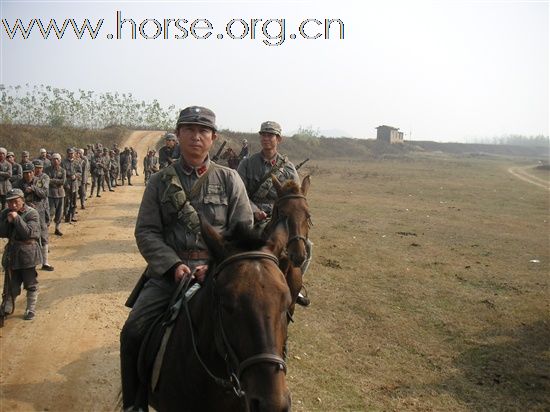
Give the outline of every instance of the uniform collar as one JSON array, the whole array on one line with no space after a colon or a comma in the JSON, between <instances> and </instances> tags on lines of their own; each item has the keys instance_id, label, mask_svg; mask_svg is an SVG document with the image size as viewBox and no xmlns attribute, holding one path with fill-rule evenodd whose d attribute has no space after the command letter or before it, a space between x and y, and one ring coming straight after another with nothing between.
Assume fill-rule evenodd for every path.
<instances>
[{"instance_id":1,"label":"uniform collar","mask_svg":"<svg viewBox=\"0 0 550 412\"><path fill-rule=\"evenodd\" d=\"M207 170L210 164L210 160L208 155L203 163L203 164L197 167L194 167L188 164L185 160L183 156L181 156L181 163L180 163L185 174L189 176L194 173L195 173L197 177L199 177L203 175Z\"/></svg>"},{"instance_id":2,"label":"uniform collar","mask_svg":"<svg viewBox=\"0 0 550 412\"><path fill-rule=\"evenodd\" d=\"M263 155L261 157L263 161L264 165L268 166L272 166L271 167L275 165L277 161L280 156L281 155L277 152L273 158L269 159L264 158Z\"/></svg>"}]
</instances>

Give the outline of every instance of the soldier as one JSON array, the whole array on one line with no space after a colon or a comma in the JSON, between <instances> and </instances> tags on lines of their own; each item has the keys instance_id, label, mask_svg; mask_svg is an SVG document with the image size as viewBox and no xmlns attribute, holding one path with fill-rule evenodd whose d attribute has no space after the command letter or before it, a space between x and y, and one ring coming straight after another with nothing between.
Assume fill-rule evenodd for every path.
<instances>
[{"instance_id":1,"label":"soldier","mask_svg":"<svg viewBox=\"0 0 550 412\"><path fill-rule=\"evenodd\" d=\"M76 206L79 184L82 174L81 164L75 159L75 150L72 148L68 148L66 158L62 160L61 165L66 171L66 181L64 187L65 191L64 210L65 222L69 223L77 221L75 214L76 210Z\"/></svg>"},{"instance_id":2,"label":"soldier","mask_svg":"<svg viewBox=\"0 0 550 412\"><path fill-rule=\"evenodd\" d=\"M131 175L133 175L134 170L137 177L138 175L139 177L137 166L138 160L138 156L137 152L132 148L134 147L130 147L131 161Z\"/></svg>"},{"instance_id":3,"label":"soldier","mask_svg":"<svg viewBox=\"0 0 550 412\"><path fill-rule=\"evenodd\" d=\"M293 180L300 184L300 180L297 172L293 164L289 161L287 157L278 153L278 145L282 142L281 127L278 123L272 121L268 121L261 124L259 135L260 135L261 151L244 160L239 164L238 172L244 182L250 199L256 222L261 222L270 216L274 202L277 198L277 194L270 177L273 173L280 181Z\"/></svg>"},{"instance_id":4,"label":"soldier","mask_svg":"<svg viewBox=\"0 0 550 412\"><path fill-rule=\"evenodd\" d=\"M159 160L155 155L155 150L149 150L149 151L145 158L144 159L144 168L145 184L147 184L148 180L149 180L151 175L159 171Z\"/></svg>"},{"instance_id":5,"label":"soldier","mask_svg":"<svg viewBox=\"0 0 550 412\"><path fill-rule=\"evenodd\" d=\"M103 179L101 183L103 191L105 191L105 182L107 182L108 190L114 193L114 189L112 188L110 176L111 162L111 157L109 153L108 147L104 147L101 159L103 166L104 174Z\"/></svg>"},{"instance_id":6,"label":"soldier","mask_svg":"<svg viewBox=\"0 0 550 412\"><path fill-rule=\"evenodd\" d=\"M52 271L53 267L48 264L48 235L49 213L48 197L49 189L49 176L43 173L43 167L40 160L36 159L31 163L27 163L22 166L23 170L23 178L18 183L17 188L23 191L25 203L37 211L40 219L40 227L41 231L40 235L39 244L41 248L42 262L42 269ZM36 171L38 176L34 175Z\"/></svg>"},{"instance_id":7,"label":"soldier","mask_svg":"<svg viewBox=\"0 0 550 412\"><path fill-rule=\"evenodd\" d=\"M46 169L45 172L50 178L49 192L48 196L49 198L50 216L53 216L55 224L55 235L62 236L63 234L60 230L61 221L63 212L63 206L65 195L64 186L66 182L66 170L61 167L61 155L58 153L54 153L51 158L51 164L50 168Z\"/></svg>"},{"instance_id":8,"label":"soldier","mask_svg":"<svg viewBox=\"0 0 550 412\"><path fill-rule=\"evenodd\" d=\"M217 136L216 132L215 115L210 109L194 106L182 110L177 123L177 134L182 152L180 160L150 177L144 193L136 223L135 235L138 247L148 264L145 275L147 280L121 332L121 365L123 404L124 410L147 410L147 400L135 400L141 386L137 372L137 362L140 344L152 321L167 308L171 296L181 281L185 281L193 273L200 282L204 279L208 254L207 249L201 237L197 212L220 232L239 222L250 226L253 221L252 213L243 183L234 170L216 164L209 159L208 152ZM177 203L163 201L168 196Z\"/></svg>"},{"instance_id":9,"label":"soldier","mask_svg":"<svg viewBox=\"0 0 550 412\"><path fill-rule=\"evenodd\" d=\"M164 138L165 140L165 145L159 151L159 161L161 169L166 167L172 163L179 158L180 154L180 149L177 143L176 135L172 133L166 133Z\"/></svg>"},{"instance_id":10,"label":"soldier","mask_svg":"<svg viewBox=\"0 0 550 412\"><path fill-rule=\"evenodd\" d=\"M11 183L12 187L16 184L18 180L22 178L22 169L21 165L15 162L15 156L13 152L7 152L7 161L11 164L12 168L12 175L9 179Z\"/></svg>"},{"instance_id":11,"label":"soldier","mask_svg":"<svg viewBox=\"0 0 550 412\"><path fill-rule=\"evenodd\" d=\"M124 185L125 178L129 179L128 180L128 185L132 187L131 181L131 177L132 173L131 164L132 160L131 157L131 153L127 146L125 147L123 152L122 152L120 156L121 168L120 172L122 181L122 185Z\"/></svg>"},{"instance_id":12,"label":"soldier","mask_svg":"<svg viewBox=\"0 0 550 412\"><path fill-rule=\"evenodd\" d=\"M110 158L109 169L109 177L111 184L111 188L113 188L117 186L117 179L119 172L119 160L117 160L115 151L110 149L109 154Z\"/></svg>"},{"instance_id":13,"label":"soldier","mask_svg":"<svg viewBox=\"0 0 550 412\"><path fill-rule=\"evenodd\" d=\"M88 158L84 155L84 149L78 149L76 152L76 158L80 163L82 171L82 177L79 188L78 197L80 199L81 209L85 209L85 203L86 199L88 182L89 178L89 172L90 166Z\"/></svg>"},{"instance_id":14,"label":"soldier","mask_svg":"<svg viewBox=\"0 0 550 412\"><path fill-rule=\"evenodd\" d=\"M20 164L22 165L26 163L30 162L29 156L30 156L28 151L23 151L21 155L21 160Z\"/></svg>"},{"instance_id":15,"label":"soldier","mask_svg":"<svg viewBox=\"0 0 550 412\"><path fill-rule=\"evenodd\" d=\"M118 181L120 173L120 149L118 148L118 144L114 143L113 146L114 158L116 163L116 167L115 180L114 185L112 185L113 188L117 186L118 186Z\"/></svg>"},{"instance_id":16,"label":"soldier","mask_svg":"<svg viewBox=\"0 0 550 412\"><path fill-rule=\"evenodd\" d=\"M2 312L6 315L13 313L16 298L21 292L21 283L27 291L27 305L24 316L24 320L31 320L35 317L38 292L38 285L36 267L41 261L41 253L38 241L40 237L40 220L38 212L31 207L25 204L24 195L20 189L12 189L5 195L9 207L0 212L0 237L8 238L8 243L4 251L2 262L6 275L4 279L4 287L2 297Z\"/></svg>"},{"instance_id":17,"label":"soldier","mask_svg":"<svg viewBox=\"0 0 550 412\"><path fill-rule=\"evenodd\" d=\"M272 174L281 182L288 180L294 180L299 186L300 182L299 176L294 166L287 157L278 153L278 146L282 141L282 130L280 125L273 121L266 121L261 124L259 133L260 137L261 151L241 161L237 170L245 184L254 214L255 222L262 226L271 215L274 203L277 198L277 193L272 183L271 176ZM311 260L312 243L308 240L307 245L308 257L302 266L302 275L304 275ZM309 306L310 300L300 292L296 302L303 306Z\"/></svg>"},{"instance_id":18,"label":"soldier","mask_svg":"<svg viewBox=\"0 0 550 412\"><path fill-rule=\"evenodd\" d=\"M41 148L40 151L39 155L36 160L41 160L44 168L45 169L51 166L51 162L47 155L48 155L47 151L45 148Z\"/></svg>"},{"instance_id":19,"label":"soldier","mask_svg":"<svg viewBox=\"0 0 550 412\"><path fill-rule=\"evenodd\" d=\"M10 180L12 176L12 167L11 163L6 160L7 152L6 148L0 147L0 201L2 211L6 206L6 193L12 188Z\"/></svg>"},{"instance_id":20,"label":"soldier","mask_svg":"<svg viewBox=\"0 0 550 412\"><path fill-rule=\"evenodd\" d=\"M247 139L244 139L242 142L242 147L238 157L240 161L249 157L249 148Z\"/></svg>"},{"instance_id":21,"label":"soldier","mask_svg":"<svg viewBox=\"0 0 550 412\"><path fill-rule=\"evenodd\" d=\"M91 163L92 183L90 196L92 196L95 188L97 185L97 192L96 197L101 197L100 192L102 182L104 179L105 167L100 149L96 149L95 153L92 159Z\"/></svg>"}]
</instances>

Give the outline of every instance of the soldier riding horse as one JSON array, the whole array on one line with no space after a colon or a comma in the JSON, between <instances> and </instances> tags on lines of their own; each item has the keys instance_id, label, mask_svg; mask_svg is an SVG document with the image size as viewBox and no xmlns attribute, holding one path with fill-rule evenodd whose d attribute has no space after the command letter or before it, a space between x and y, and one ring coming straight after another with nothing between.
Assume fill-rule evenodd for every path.
<instances>
[{"instance_id":1,"label":"soldier riding horse","mask_svg":"<svg viewBox=\"0 0 550 412\"><path fill-rule=\"evenodd\" d=\"M166 345L165 353L157 380L153 379L149 386L149 403L158 411L246 411L281 412L290 410L290 394L286 382L286 363L284 359L284 350L287 338L287 312L292 302L289 287L278 265L278 257L287 243L287 233L283 223L274 228L269 238L265 240L253 235L244 225L238 225L230 236L222 237L206 221L201 221L201 232L210 253L209 271L202 287L191 300L182 302Z\"/></svg>"}]
</instances>

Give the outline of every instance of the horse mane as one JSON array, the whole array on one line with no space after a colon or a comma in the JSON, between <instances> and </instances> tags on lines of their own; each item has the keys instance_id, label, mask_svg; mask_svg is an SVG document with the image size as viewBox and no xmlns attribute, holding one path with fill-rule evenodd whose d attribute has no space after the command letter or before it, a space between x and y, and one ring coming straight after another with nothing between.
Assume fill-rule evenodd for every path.
<instances>
[{"instance_id":1,"label":"horse mane","mask_svg":"<svg viewBox=\"0 0 550 412\"><path fill-rule=\"evenodd\" d=\"M233 248L243 251L249 251L258 250L265 246L266 246L266 240L262 239L261 234L258 230L251 228L246 224L242 222L238 222L232 229L224 234L224 241L228 243Z\"/></svg>"},{"instance_id":2,"label":"horse mane","mask_svg":"<svg viewBox=\"0 0 550 412\"><path fill-rule=\"evenodd\" d=\"M288 180L282 185L282 189L283 193L288 194L300 194L301 189L299 185L293 180Z\"/></svg>"}]
</instances>

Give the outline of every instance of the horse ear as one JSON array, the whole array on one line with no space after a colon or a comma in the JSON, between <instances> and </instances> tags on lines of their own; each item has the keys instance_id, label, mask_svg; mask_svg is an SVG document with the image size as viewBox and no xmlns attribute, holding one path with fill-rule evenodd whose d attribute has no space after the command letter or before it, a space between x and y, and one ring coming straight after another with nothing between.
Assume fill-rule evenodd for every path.
<instances>
[{"instance_id":1,"label":"horse ear","mask_svg":"<svg viewBox=\"0 0 550 412\"><path fill-rule=\"evenodd\" d=\"M281 184L275 175L272 174L271 177L273 184L273 185L275 188L279 197L282 195L282 186Z\"/></svg>"},{"instance_id":2,"label":"horse ear","mask_svg":"<svg viewBox=\"0 0 550 412\"><path fill-rule=\"evenodd\" d=\"M310 175L307 175L307 176L303 178L301 186L301 191L304 196L306 196L310 186Z\"/></svg>"},{"instance_id":3,"label":"horse ear","mask_svg":"<svg viewBox=\"0 0 550 412\"><path fill-rule=\"evenodd\" d=\"M222 236L207 222L204 218L200 217L200 221L201 233L203 239L210 253L215 257L219 259L223 256L224 245Z\"/></svg>"},{"instance_id":4,"label":"horse ear","mask_svg":"<svg viewBox=\"0 0 550 412\"><path fill-rule=\"evenodd\" d=\"M285 248L287 244L288 240L288 228L286 219L280 219L277 223L272 233L267 241L268 248L278 259Z\"/></svg>"}]
</instances>

